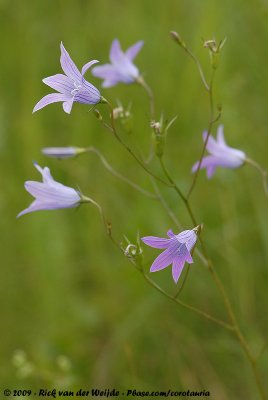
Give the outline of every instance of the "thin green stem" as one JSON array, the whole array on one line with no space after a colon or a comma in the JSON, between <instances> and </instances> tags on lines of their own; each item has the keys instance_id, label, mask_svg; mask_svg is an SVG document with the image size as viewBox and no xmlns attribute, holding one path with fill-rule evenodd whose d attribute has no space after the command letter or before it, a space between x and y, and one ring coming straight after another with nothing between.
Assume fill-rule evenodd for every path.
<instances>
[{"instance_id":1,"label":"thin green stem","mask_svg":"<svg viewBox=\"0 0 268 400\"><path fill-rule=\"evenodd\" d=\"M219 115L215 120L214 117L214 109L213 90L213 86L215 73L215 69L212 69L210 84L208 88L209 102L210 111L209 122L207 131L207 135L203 145L200 157L198 163L197 168L194 174L192 182L187 194L187 199L188 201L193 191L196 184L199 173L201 166L205 153L206 148L212 128L213 124L219 119Z\"/></svg>"},{"instance_id":2,"label":"thin green stem","mask_svg":"<svg viewBox=\"0 0 268 400\"><path fill-rule=\"evenodd\" d=\"M103 224L106 230L106 232L109 236L110 235L111 229L111 224L106 218L103 211L102 207L94 200L93 199L83 195L81 195L81 199L80 203L82 204L84 203L88 203L92 204L97 208L101 218Z\"/></svg>"},{"instance_id":3,"label":"thin green stem","mask_svg":"<svg viewBox=\"0 0 268 400\"><path fill-rule=\"evenodd\" d=\"M195 217L193 213L190 205L188 199L184 195L178 186L174 181L168 171L162 157L160 157L159 160L163 171L166 176L166 177L170 183L171 187L175 190L185 205L185 207L186 207L192 222L194 226L197 226L198 225Z\"/></svg>"},{"instance_id":4,"label":"thin green stem","mask_svg":"<svg viewBox=\"0 0 268 400\"><path fill-rule=\"evenodd\" d=\"M233 327L229 324L228 323L218 319L203 311L180 300L172 295L169 294L153 281L144 273L144 271L139 269L146 281L154 288L159 292L163 294L166 297L185 308L195 313L200 315L205 318L227 329L232 331Z\"/></svg>"},{"instance_id":5,"label":"thin green stem","mask_svg":"<svg viewBox=\"0 0 268 400\"><path fill-rule=\"evenodd\" d=\"M89 148L85 148L86 152L91 152L97 155L104 166L111 174L123 181L133 188L141 193L146 196L153 199L157 199L157 197L153 194L140 187L139 185L133 182L115 170L111 166L106 159L98 149L94 147L87 147Z\"/></svg>"},{"instance_id":6,"label":"thin green stem","mask_svg":"<svg viewBox=\"0 0 268 400\"><path fill-rule=\"evenodd\" d=\"M230 302L227 294L221 281L216 272L210 259L207 259L205 246L202 240L202 247L208 262L208 267L213 279L217 286L222 296L225 306L228 315L231 323L234 329L234 333L240 344L249 362L253 372L259 392L261 399L265 400L266 396L264 390L258 371L256 363L256 360L252 354L250 350L247 342L239 327L237 320L234 313Z\"/></svg>"},{"instance_id":7,"label":"thin green stem","mask_svg":"<svg viewBox=\"0 0 268 400\"><path fill-rule=\"evenodd\" d=\"M185 42L183 41L178 33L174 31L170 31L171 36L174 40L186 53L194 62L196 65L202 82L206 90L209 91L209 86L206 80L201 64L198 59L194 54L187 46Z\"/></svg>"},{"instance_id":8,"label":"thin green stem","mask_svg":"<svg viewBox=\"0 0 268 400\"><path fill-rule=\"evenodd\" d=\"M154 96L153 92L151 88L147 83L142 76L139 76L136 81L139 84L144 88L149 98L150 106L151 120L154 120L155 118L155 105Z\"/></svg>"},{"instance_id":9,"label":"thin green stem","mask_svg":"<svg viewBox=\"0 0 268 400\"><path fill-rule=\"evenodd\" d=\"M186 268L186 274L185 272L184 277L181 285L174 295L173 297L176 298L178 298L181 294L186 284L188 276L189 276L190 268L190 267L188 264Z\"/></svg>"},{"instance_id":10,"label":"thin green stem","mask_svg":"<svg viewBox=\"0 0 268 400\"><path fill-rule=\"evenodd\" d=\"M151 171L148 168L144 162L136 156L136 155L128 145L123 142L123 141L118 134L116 129L115 124L113 113L113 108L109 102L107 101L108 107L109 105L110 111L111 123L114 136L117 140L125 149L138 163L148 174L163 184L167 186L170 186L169 183L168 183L161 178L156 175Z\"/></svg>"},{"instance_id":11,"label":"thin green stem","mask_svg":"<svg viewBox=\"0 0 268 400\"><path fill-rule=\"evenodd\" d=\"M255 167L260 173L262 177L264 190L266 196L268 196L268 190L267 175L267 171L259 164L255 161L249 158L246 158L245 161L246 162L251 165Z\"/></svg>"},{"instance_id":12,"label":"thin green stem","mask_svg":"<svg viewBox=\"0 0 268 400\"><path fill-rule=\"evenodd\" d=\"M177 192L179 196L182 200L184 203L186 200L186 199L182 192L179 188L175 183L171 176L170 175L164 162L162 157L159 157L160 164L164 173L166 177L170 183L171 187Z\"/></svg>"},{"instance_id":13,"label":"thin green stem","mask_svg":"<svg viewBox=\"0 0 268 400\"><path fill-rule=\"evenodd\" d=\"M209 91L210 89L210 87L207 82L201 65L198 59L187 47L183 47L183 48L185 51L192 59L196 65L198 69L200 76L202 82L206 90Z\"/></svg>"}]
</instances>

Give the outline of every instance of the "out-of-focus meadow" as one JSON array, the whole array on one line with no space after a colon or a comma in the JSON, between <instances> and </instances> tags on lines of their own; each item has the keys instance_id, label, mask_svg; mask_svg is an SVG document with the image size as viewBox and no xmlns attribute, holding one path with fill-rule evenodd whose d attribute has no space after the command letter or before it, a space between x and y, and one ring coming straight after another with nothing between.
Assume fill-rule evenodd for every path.
<instances>
[{"instance_id":1,"label":"out-of-focus meadow","mask_svg":"<svg viewBox=\"0 0 268 400\"><path fill-rule=\"evenodd\" d=\"M169 301L151 288L106 236L96 208L86 205L77 209L39 212L16 219L16 214L33 201L23 186L25 180L41 180L31 161L50 166L54 178L71 187L77 187L100 203L111 221L114 234L119 241L125 235L134 242L137 234L164 236L169 228L177 229L159 203L143 196L108 173L94 153L64 161L45 159L39 151L43 146L96 146L116 169L149 190L153 190L150 180L89 111L90 107L75 103L71 115L64 114L60 104L53 104L32 116L33 105L43 96L52 91L41 82L42 78L61 72L59 60L61 40L79 67L94 58L107 63L111 41L118 37L124 49L139 40L146 41L135 62L155 92L158 119L162 112L167 120L179 115L168 135L165 157L174 178L184 191L191 182L191 166L199 157L202 143L201 134L208 124L209 104L195 65L170 38L169 30L177 30L203 64L206 75L210 70L208 52L203 47L203 39L227 39L216 75L214 100L222 105L222 117L227 143L242 150L267 167L268 103L268 3L264 0L249 1L180 0L159 1L153 0L83 0L10 1L0 0L1 21L0 168L1 192L0 200L1 254L0 282L1 326L0 333L1 385L12 388L62 387L67 388L115 387L152 390L181 389L210 390L213 399L257 398L254 379L245 357L232 334ZM268 203L258 171L246 166L237 170L218 170L209 182L202 170L192 198L192 203L199 221L204 223L203 237L231 299L237 316L253 350L257 353L267 338L268 232ZM113 104L132 105L132 132L123 136L137 151L147 155L152 135L148 99L140 86L122 84L102 92ZM220 296L209 274L196 256L181 299L223 319L227 319ZM161 187L168 203L185 228L193 227L183 205L173 192ZM152 276L156 281L172 293L176 290L169 268ZM146 269L159 252L144 246ZM268 370L268 351L259 359L262 372ZM87 72L87 79L100 88L101 81ZM156 159L151 166L159 173ZM100 110L107 116L105 105Z\"/></svg>"}]
</instances>

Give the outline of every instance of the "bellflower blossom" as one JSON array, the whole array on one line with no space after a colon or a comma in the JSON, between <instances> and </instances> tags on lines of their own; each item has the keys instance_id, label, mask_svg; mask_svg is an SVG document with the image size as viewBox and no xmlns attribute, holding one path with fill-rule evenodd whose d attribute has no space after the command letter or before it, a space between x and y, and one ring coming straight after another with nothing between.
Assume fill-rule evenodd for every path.
<instances>
[{"instance_id":1,"label":"bellflower blossom","mask_svg":"<svg viewBox=\"0 0 268 400\"><path fill-rule=\"evenodd\" d=\"M63 102L63 108L66 113L70 113L74 102L85 104L96 104L104 100L101 96L98 89L84 79L84 75L89 68L94 64L98 62L97 60L93 60L85 64L80 72L64 47L63 43L61 43L61 54L60 61L62 69L65 74L57 74L43 79L44 83L60 93L52 93L45 96L34 106L33 113L52 103L59 102Z\"/></svg>"},{"instance_id":2,"label":"bellflower blossom","mask_svg":"<svg viewBox=\"0 0 268 400\"><path fill-rule=\"evenodd\" d=\"M217 140L210 136L207 143L206 148L210 155L203 158L200 168L202 169L205 168L207 169L207 177L211 178L215 171L216 167L232 168L236 168L241 166L245 162L246 158L246 154L242 151L228 146L225 141L224 136L223 129L223 125L219 125L217 132ZM196 162L192 168L192 172L196 172L199 162ZM207 130L203 134L204 143L207 137Z\"/></svg>"},{"instance_id":3,"label":"bellflower blossom","mask_svg":"<svg viewBox=\"0 0 268 400\"><path fill-rule=\"evenodd\" d=\"M41 168L36 162L35 164L34 164L36 168L41 174L44 182L26 181L25 188L35 199L28 208L19 213L17 217L19 217L27 213L42 210L49 210L65 208L70 208L78 206L82 202L89 200L84 196L78 192L74 189L66 186L62 184L55 181L51 175L50 171L48 167Z\"/></svg>"},{"instance_id":4,"label":"bellflower blossom","mask_svg":"<svg viewBox=\"0 0 268 400\"><path fill-rule=\"evenodd\" d=\"M125 53L122 50L119 42L116 38L112 43L110 51L110 64L106 64L96 67L92 68L92 74L97 77L104 79L102 86L107 88L115 85L120 82L128 84L135 82L139 77L139 71L137 67L133 64L133 61L143 45L143 41L140 41L129 47Z\"/></svg>"},{"instance_id":5,"label":"bellflower blossom","mask_svg":"<svg viewBox=\"0 0 268 400\"><path fill-rule=\"evenodd\" d=\"M199 226L191 230L186 230L177 235L176 235L170 230L166 233L170 239L151 236L141 238L142 241L147 245L152 247L161 249L165 249L155 260L151 266L150 272L153 272L161 270L172 264L172 275L175 283L177 283L183 269L185 262L190 264L194 262L191 255L191 251L196 243L197 237L196 233L200 228Z\"/></svg>"}]
</instances>

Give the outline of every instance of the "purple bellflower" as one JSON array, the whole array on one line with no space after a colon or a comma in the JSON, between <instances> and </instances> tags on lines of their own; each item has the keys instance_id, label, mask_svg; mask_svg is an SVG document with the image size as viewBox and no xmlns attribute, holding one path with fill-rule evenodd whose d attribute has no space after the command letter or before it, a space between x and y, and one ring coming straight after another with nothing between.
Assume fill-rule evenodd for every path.
<instances>
[{"instance_id":1,"label":"purple bellflower","mask_svg":"<svg viewBox=\"0 0 268 400\"><path fill-rule=\"evenodd\" d=\"M122 50L119 42L116 38L112 43L110 51L110 58L111 64L106 64L96 67L92 68L92 74L97 77L104 79L102 86L107 88L115 85L120 82L127 84L133 83L138 80L140 74L138 69L133 63L133 61L143 45L143 41L140 41L129 47L125 53Z\"/></svg>"},{"instance_id":2,"label":"purple bellflower","mask_svg":"<svg viewBox=\"0 0 268 400\"><path fill-rule=\"evenodd\" d=\"M205 168L207 169L207 177L210 178L212 177L215 171L216 167L233 168L239 167L244 164L246 158L246 154L242 151L228 146L225 141L224 136L223 129L223 125L220 125L217 130L217 140L210 136L207 143L206 148L210 155L203 158L200 168L202 169ZM199 162L196 162L192 168L192 172L197 172ZM203 134L203 141L205 142L207 135L207 130Z\"/></svg>"},{"instance_id":3,"label":"purple bellflower","mask_svg":"<svg viewBox=\"0 0 268 400\"><path fill-rule=\"evenodd\" d=\"M191 230L186 230L177 235L176 235L170 230L166 233L170 239L151 236L141 238L142 241L147 245L152 247L161 249L165 249L155 260L151 266L150 272L153 272L161 270L172 264L172 275L175 283L177 283L186 262L190 264L193 263L191 252L196 242L197 238L197 232L200 228L199 226Z\"/></svg>"},{"instance_id":4,"label":"purple bellflower","mask_svg":"<svg viewBox=\"0 0 268 400\"><path fill-rule=\"evenodd\" d=\"M17 217L19 217L27 213L42 210L49 210L65 208L72 208L78 206L79 204L88 200L87 198L74 189L66 186L62 184L55 181L51 175L50 171L48 167L41 168L36 162L35 167L41 174L43 178L43 182L27 181L25 183L25 188L35 199L28 208L19 213Z\"/></svg>"},{"instance_id":5,"label":"purple bellflower","mask_svg":"<svg viewBox=\"0 0 268 400\"><path fill-rule=\"evenodd\" d=\"M85 104L95 104L104 101L98 89L84 79L84 75L89 68L94 64L98 62L97 60L90 61L84 65L81 72L78 69L64 47L63 43L61 43L61 55L60 60L62 69L65 74L57 74L43 79L44 83L60 93L52 93L45 96L34 106L33 113L52 103L59 102L63 102L63 108L66 113L70 113L74 102Z\"/></svg>"}]
</instances>

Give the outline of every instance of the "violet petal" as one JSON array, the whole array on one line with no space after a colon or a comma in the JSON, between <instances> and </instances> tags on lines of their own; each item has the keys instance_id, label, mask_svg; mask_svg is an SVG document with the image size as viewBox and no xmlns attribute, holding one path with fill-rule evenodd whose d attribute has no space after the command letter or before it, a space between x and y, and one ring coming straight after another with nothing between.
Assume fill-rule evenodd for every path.
<instances>
[{"instance_id":1,"label":"violet petal","mask_svg":"<svg viewBox=\"0 0 268 400\"><path fill-rule=\"evenodd\" d=\"M62 68L64 72L69 78L78 83L81 81L81 74L80 72L71 58L69 54L66 50L62 42L60 47L61 49L61 55L60 60Z\"/></svg>"},{"instance_id":2,"label":"violet petal","mask_svg":"<svg viewBox=\"0 0 268 400\"><path fill-rule=\"evenodd\" d=\"M43 97L35 106L33 110L33 113L43 108L52 103L64 101L66 101L69 99L68 95L59 93L52 93Z\"/></svg>"},{"instance_id":3,"label":"violet petal","mask_svg":"<svg viewBox=\"0 0 268 400\"><path fill-rule=\"evenodd\" d=\"M134 59L137 55L141 49L144 43L143 41L140 41L136 43L135 44L128 48L125 54L128 57L130 61L133 61Z\"/></svg>"},{"instance_id":4,"label":"violet petal","mask_svg":"<svg viewBox=\"0 0 268 400\"><path fill-rule=\"evenodd\" d=\"M63 94L70 94L74 87L73 81L68 77L65 75L61 74L57 74L43 79L43 82L47 85L54 89Z\"/></svg>"},{"instance_id":5,"label":"violet petal","mask_svg":"<svg viewBox=\"0 0 268 400\"><path fill-rule=\"evenodd\" d=\"M170 243L170 239L163 238L151 236L147 236L149 237L145 237L141 238L142 241L149 246L153 247L154 248L164 249L168 247Z\"/></svg>"}]
</instances>

